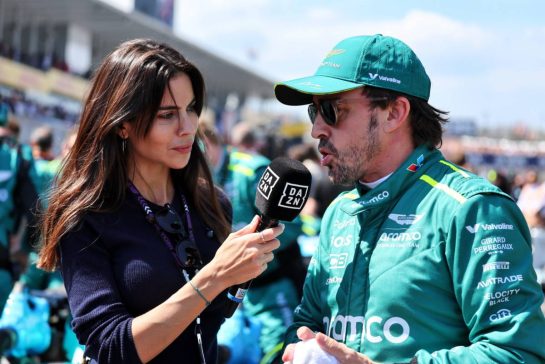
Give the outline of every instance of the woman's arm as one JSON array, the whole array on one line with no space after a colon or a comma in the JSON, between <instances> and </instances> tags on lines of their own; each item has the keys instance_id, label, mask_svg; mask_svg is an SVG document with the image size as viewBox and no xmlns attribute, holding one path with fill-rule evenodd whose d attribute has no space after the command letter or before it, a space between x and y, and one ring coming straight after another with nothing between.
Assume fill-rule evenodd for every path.
<instances>
[{"instance_id":1,"label":"woman's arm","mask_svg":"<svg viewBox=\"0 0 545 364\"><path fill-rule=\"evenodd\" d=\"M213 260L199 271L191 281L194 285L209 302L231 285L245 282L256 277L266 269L267 265L273 258L272 251L279 247L279 242L276 238L283 230L283 225L276 228L263 230L264 244L259 233L254 233L257 227L259 219L255 217L252 222L242 229L230 235L218 250ZM164 302L153 309L135 318L132 322L132 335L138 355L142 362L147 362L156 356L176 339L206 307L206 303L189 283L185 285Z\"/></svg>"}]
</instances>

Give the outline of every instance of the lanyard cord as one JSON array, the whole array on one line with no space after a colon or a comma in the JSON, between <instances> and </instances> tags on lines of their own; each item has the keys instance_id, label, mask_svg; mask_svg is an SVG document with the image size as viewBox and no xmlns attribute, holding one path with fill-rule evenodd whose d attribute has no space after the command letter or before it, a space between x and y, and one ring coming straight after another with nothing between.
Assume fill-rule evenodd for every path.
<instances>
[{"instance_id":1,"label":"lanyard cord","mask_svg":"<svg viewBox=\"0 0 545 364\"><path fill-rule=\"evenodd\" d=\"M154 226L169 250L175 259L177 264L182 268L183 276L188 284L190 280L190 277L181 261L176 253L175 248L172 242L165 232L161 229L156 220L155 215L145 199L129 179L128 185L129 189L135 196L146 214L146 220ZM197 338L197 341L202 364L206 364L202 339L201 320L199 314L195 320L195 329L194 331ZM181 192L181 196L184 208L188 229L189 237L192 243L196 246L196 241L193 233L193 229L188 206L185 196ZM195 269L195 275L199 270Z\"/></svg>"}]
</instances>

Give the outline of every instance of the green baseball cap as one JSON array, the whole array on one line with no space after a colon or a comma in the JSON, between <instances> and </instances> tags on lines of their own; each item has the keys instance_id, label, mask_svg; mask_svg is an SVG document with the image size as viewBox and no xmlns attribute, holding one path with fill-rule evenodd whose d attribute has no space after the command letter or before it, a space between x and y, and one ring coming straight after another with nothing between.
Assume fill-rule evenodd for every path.
<instances>
[{"instance_id":1,"label":"green baseball cap","mask_svg":"<svg viewBox=\"0 0 545 364\"><path fill-rule=\"evenodd\" d=\"M311 104L313 95L327 95L352 90L366 85L395 91L421 98L427 101L430 94L431 82L421 62L411 48L401 41L395 38L378 34L370 36L356 36L345 39L338 43L325 57L313 76L301 78L275 84L275 95L280 102L287 105L300 105Z\"/></svg>"}]
</instances>

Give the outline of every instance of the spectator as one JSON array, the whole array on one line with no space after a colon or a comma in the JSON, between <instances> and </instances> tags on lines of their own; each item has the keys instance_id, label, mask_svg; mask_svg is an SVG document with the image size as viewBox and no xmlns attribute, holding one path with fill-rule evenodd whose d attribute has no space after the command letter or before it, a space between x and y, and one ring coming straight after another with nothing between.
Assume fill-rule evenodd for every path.
<instances>
[{"instance_id":1,"label":"spectator","mask_svg":"<svg viewBox=\"0 0 545 364\"><path fill-rule=\"evenodd\" d=\"M1 313L16 279L16 273L11 256L11 241L20 215L25 215L30 226L34 226L34 209L37 198L36 190L31 179L34 169L33 161L23 157L22 148L11 135L11 131L6 128L9 116L9 112L0 112L0 311ZM5 110L4 105L0 105L0 109Z\"/></svg>"}]
</instances>

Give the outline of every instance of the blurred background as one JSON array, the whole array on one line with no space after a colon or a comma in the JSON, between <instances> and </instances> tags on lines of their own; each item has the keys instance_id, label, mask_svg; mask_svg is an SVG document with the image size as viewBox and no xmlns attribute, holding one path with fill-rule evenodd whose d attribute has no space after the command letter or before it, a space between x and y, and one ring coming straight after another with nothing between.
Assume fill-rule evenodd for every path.
<instances>
[{"instance_id":1,"label":"blurred background","mask_svg":"<svg viewBox=\"0 0 545 364\"><path fill-rule=\"evenodd\" d=\"M89 79L100 60L123 40L139 37L148 37L168 42L176 47L203 71L208 89L207 103L221 131L229 141L228 129L242 119L255 123L265 141L281 147L298 143L309 138L305 107L284 107L273 99L274 82L313 73L322 57L339 40L350 35L379 33L399 37L411 46L420 57L432 79L431 105L449 111L451 118L442 149L448 158L465 163L481 175L501 174L512 180L519 171L545 167L545 104L541 100L545 82L545 26L542 16L545 12L545 3L538 1L477 0L448 3L426 0L420 2L347 0L338 3L325 0L306 1L270 0L0 0L0 94L8 104L18 124L20 142L27 142L33 129L43 124L53 127L55 134L54 152L60 152L61 139L76 122Z\"/></svg>"}]
</instances>

